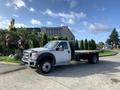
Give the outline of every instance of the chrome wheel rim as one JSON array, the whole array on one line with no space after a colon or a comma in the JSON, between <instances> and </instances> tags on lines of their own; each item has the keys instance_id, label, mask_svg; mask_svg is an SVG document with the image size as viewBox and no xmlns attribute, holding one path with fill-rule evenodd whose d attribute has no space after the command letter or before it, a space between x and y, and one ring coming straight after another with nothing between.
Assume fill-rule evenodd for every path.
<instances>
[{"instance_id":1,"label":"chrome wheel rim","mask_svg":"<svg viewBox=\"0 0 120 90\"><path fill-rule=\"evenodd\" d=\"M96 63L97 61L97 57L95 55L93 58L93 62Z\"/></svg>"},{"instance_id":2,"label":"chrome wheel rim","mask_svg":"<svg viewBox=\"0 0 120 90\"><path fill-rule=\"evenodd\" d=\"M51 68L51 64L49 62L45 62L42 67L42 69L44 72L48 72Z\"/></svg>"}]
</instances>

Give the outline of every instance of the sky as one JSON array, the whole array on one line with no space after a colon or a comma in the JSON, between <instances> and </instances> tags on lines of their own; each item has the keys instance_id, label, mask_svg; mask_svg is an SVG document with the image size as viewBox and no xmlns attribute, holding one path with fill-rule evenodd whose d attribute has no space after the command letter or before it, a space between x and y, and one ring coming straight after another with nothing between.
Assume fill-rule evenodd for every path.
<instances>
[{"instance_id":1,"label":"sky","mask_svg":"<svg viewBox=\"0 0 120 90\"><path fill-rule=\"evenodd\" d=\"M45 26L50 27L64 26L68 26L78 40L85 39L93 39L97 41L95 42L105 42L108 37L113 29L115 27L120 34L120 29L119 25L120 19L120 0L0 0L0 28L7 28L12 17L13 18L14 18L16 23L15 26L18 27L41 27Z\"/></svg>"}]
</instances>

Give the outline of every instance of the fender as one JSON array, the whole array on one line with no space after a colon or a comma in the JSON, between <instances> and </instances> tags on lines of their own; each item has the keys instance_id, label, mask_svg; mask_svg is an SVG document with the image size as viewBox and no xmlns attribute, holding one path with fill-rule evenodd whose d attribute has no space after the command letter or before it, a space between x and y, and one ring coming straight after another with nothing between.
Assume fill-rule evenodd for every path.
<instances>
[{"instance_id":1,"label":"fender","mask_svg":"<svg viewBox=\"0 0 120 90\"><path fill-rule=\"evenodd\" d=\"M40 61L45 58L49 57L52 58L52 64L55 65L56 64L56 60L54 55L50 53L43 53L38 56L36 65L39 65Z\"/></svg>"}]
</instances>

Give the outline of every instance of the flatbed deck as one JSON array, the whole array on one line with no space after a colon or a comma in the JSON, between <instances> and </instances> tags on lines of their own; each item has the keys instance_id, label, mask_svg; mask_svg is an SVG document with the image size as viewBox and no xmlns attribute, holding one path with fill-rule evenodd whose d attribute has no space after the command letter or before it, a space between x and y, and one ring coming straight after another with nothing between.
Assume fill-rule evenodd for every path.
<instances>
[{"instance_id":1,"label":"flatbed deck","mask_svg":"<svg viewBox=\"0 0 120 90\"><path fill-rule=\"evenodd\" d=\"M88 60L89 63L97 63L98 60L99 62L99 50L75 50L75 58L74 56L75 60L79 61L82 60ZM96 62L93 61L96 60Z\"/></svg>"},{"instance_id":2,"label":"flatbed deck","mask_svg":"<svg viewBox=\"0 0 120 90\"><path fill-rule=\"evenodd\" d=\"M75 54L87 54L94 53L98 53L100 51L98 50L75 50Z\"/></svg>"}]
</instances>

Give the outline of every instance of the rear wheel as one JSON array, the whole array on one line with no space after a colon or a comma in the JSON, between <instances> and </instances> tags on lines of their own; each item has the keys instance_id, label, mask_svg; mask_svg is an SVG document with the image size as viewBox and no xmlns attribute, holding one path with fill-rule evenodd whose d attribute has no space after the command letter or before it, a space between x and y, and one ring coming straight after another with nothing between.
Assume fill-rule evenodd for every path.
<instances>
[{"instance_id":1,"label":"rear wheel","mask_svg":"<svg viewBox=\"0 0 120 90\"><path fill-rule=\"evenodd\" d=\"M91 55L93 56L89 57L88 62L91 64L95 64L99 62L98 56L96 55Z\"/></svg>"},{"instance_id":2,"label":"rear wheel","mask_svg":"<svg viewBox=\"0 0 120 90\"><path fill-rule=\"evenodd\" d=\"M45 74L49 73L52 69L52 62L51 64L50 60L44 60L39 64L38 68L38 72L41 73Z\"/></svg>"}]
</instances>

